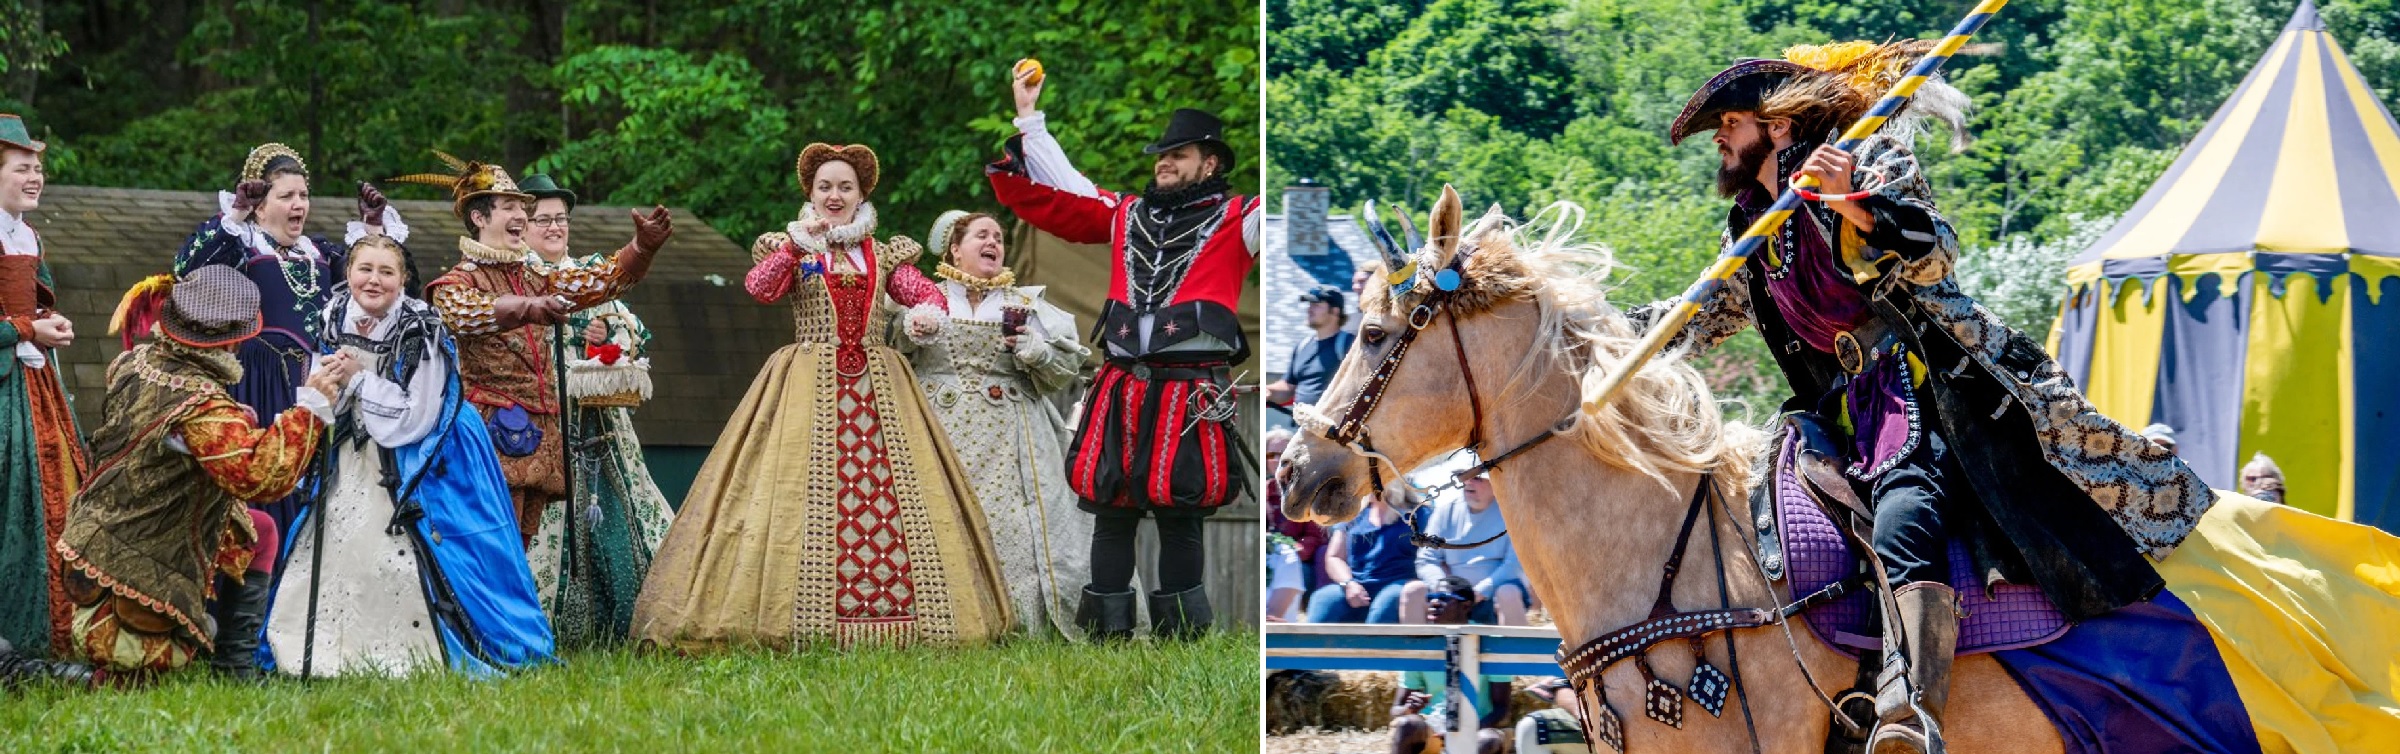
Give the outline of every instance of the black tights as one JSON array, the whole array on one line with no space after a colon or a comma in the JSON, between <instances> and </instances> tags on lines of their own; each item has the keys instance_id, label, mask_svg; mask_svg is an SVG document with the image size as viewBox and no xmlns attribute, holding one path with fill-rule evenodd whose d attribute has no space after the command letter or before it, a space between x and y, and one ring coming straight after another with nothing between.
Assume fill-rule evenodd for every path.
<instances>
[{"instance_id":1,"label":"black tights","mask_svg":"<svg viewBox=\"0 0 2400 754\"><path fill-rule=\"evenodd\" d=\"M1203 584L1205 563L1202 516L1155 516L1159 537L1157 592L1163 594L1174 594ZM1121 593L1129 590L1136 568L1136 535L1142 515L1113 513L1098 515L1091 546L1092 591L1105 594Z\"/></svg>"}]
</instances>

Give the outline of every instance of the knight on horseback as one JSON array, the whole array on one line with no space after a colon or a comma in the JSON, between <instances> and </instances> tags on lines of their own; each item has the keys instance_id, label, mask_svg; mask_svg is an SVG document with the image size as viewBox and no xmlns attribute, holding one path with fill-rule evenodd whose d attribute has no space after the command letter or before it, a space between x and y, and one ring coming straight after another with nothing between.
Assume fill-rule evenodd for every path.
<instances>
[{"instance_id":1,"label":"knight on horseback","mask_svg":"<svg viewBox=\"0 0 2400 754\"><path fill-rule=\"evenodd\" d=\"M1711 129L1721 161L1717 192L1730 200L1725 243L1732 243L1801 175L1817 179L1817 192L1698 310L1671 346L1701 352L1752 326L1760 332L1793 393L1782 407L1788 432L1819 439L1802 475L1823 498L1842 502L1883 577L1884 652L1880 667L1861 667L1876 699L1870 752L1936 750L1960 614L1948 544L1953 537L1968 541L1974 582L2034 584L2071 620L2084 620L2154 596L2164 583L2145 556L2162 559L2187 536L2216 498L2175 454L2101 415L2037 343L1977 305L1950 276L1959 244L1909 146L1922 128L1938 118L1963 146L1966 97L1937 80L1927 83L1881 132L1847 153L1830 145L1930 48L1929 40L1793 47L1780 59L1743 59L1711 78L1693 95L1669 129L1670 144ZM1661 321L1676 300L1628 312L1638 328Z\"/></svg>"}]
</instances>

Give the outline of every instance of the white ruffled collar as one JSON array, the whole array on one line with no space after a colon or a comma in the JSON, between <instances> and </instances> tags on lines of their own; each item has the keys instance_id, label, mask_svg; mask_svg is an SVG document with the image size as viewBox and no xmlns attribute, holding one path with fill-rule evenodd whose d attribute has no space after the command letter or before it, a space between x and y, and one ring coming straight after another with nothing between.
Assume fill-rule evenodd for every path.
<instances>
[{"instance_id":1,"label":"white ruffled collar","mask_svg":"<svg viewBox=\"0 0 2400 754\"><path fill-rule=\"evenodd\" d=\"M532 253L528 248L513 251L487 246L472 238L461 236L458 241L462 259L479 264L503 264L524 262L528 254Z\"/></svg>"},{"instance_id":2,"label":"white ruffled collar","mask_svg":"<svg viewBox=\"0 0 2400 754\"><path fill-rule=\"evenodd\" d=\"M234 219L240 216L233 207L235 196L231 191L220 191L220 228L242 240L251 251L259 255L288 260L297 256L313 261L323 261L324 257L312 239L304 233L295 239L295 243L287 249L279 246L272 236L252 219Z\"/></svg>"},{"instance_id":3,"label":"white ruffled collar","mask_svg":"<svg viewBox=\"0 0 2400 754\"><path fill-rule=\"evenodd\" d=\"M38 236L21 215L4 212L0 212L0 251L12 256L39 255Z\"/></svg>"},{"instance_id":4,"label":"white ruffled collar","mask_svg":"<svg viewBox=\"0 0 2400 754\"><path fill-rule=\"evenodd\" d=\"M822 254L832 247L858 248L875 231L877 216L872 202L864 202L858 208L852 221L845 225L831 228L822 236L806 233L803 229L803 224L821 217L812 203L804 205L799 219L787 224L786 234L805 250Z\"/></svg>"}]
</instances>

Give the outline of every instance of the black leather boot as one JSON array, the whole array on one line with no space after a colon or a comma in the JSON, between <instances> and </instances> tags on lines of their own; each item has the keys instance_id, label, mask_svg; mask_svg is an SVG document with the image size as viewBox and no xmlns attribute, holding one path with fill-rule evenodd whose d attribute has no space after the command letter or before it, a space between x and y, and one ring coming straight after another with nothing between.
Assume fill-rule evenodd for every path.
<instances>
[{"instance_id":1,"label":"black leather boot","mask_svg":"<svg viewBox=\"0 0 2400 754\"><path fill-rule=\"evenodd\" d=\"M257 665L256 655L268 605L272 575L251 570L237 583L227 579L221 582L217 602L210 607L217 624L214 636L215 650L209 661L212 669L236 680L257 681L265 678Z\"/></svg>"},{"instance_id":2,"label":"black leather boot","mask_svg":"<svg viewBox=\"0 0 2400 754\"><path fill-rule=\"evenodd\" d=\"M4 639L0 639L0 691L11 691L34 683L54 682L76 687L92 687L95 675L90 667L76 663L47 661L20 654Z\"/></svg>"},{"instance_id":3,"label":"black leather boot","mask_svg":"<svg viewBox=\"0 0 2400 754\"><path fill-rule=\"evenodd\" d=\"M1180 592L1169 594L1154 592L1148 597L1154 636L1160 639L1183 640L1195 639L1207 632L1213 625L1213 614L1203 585L1196 585Z\"/></svg>"},{"instance_id":4,"label":"black leather boot","mask_svg":"<svg viewBox=\"0 0 2400 754\"><path fill-rule=\"evenodd\" d=\"M1087 586L1083 591L1074 623L1085 632L1087 639L1095 643L1126 640L1132 636L1136 624L1135 613L1135 591L1126 591L1112 594L1096 592Z\"/></svg>"},{"instance_id":5,"label":"black leather boot","mask_svg":"<svg viewBox=\"0 0 2400 754\"><path fill-rule=\"evenodd\" d=\"M1945 709L1959 622L1957 596L1950 586L1936 582L1913 582L1897 588L1892 594L1907 641L1904 652L1893 653L1900 662L1888 662L1879 681L1877 709L1881 722L1866 747L1869 754L1938 754L1943 748L1939 732ZM1887 628L1886 647L1897 646L1893 632Z\"/></svg>"}]
</instances>

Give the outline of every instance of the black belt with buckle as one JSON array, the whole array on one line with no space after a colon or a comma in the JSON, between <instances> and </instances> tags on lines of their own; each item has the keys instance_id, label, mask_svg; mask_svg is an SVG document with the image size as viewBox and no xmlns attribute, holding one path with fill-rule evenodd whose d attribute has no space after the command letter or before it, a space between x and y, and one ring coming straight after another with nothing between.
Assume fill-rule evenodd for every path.
<instances>
[{"instance_id":1,"label":"black belt with buckle","mask_svg":"<svg viewBox=\"0 0 2400 754\"><path fill-rule=\"evenodd\" d=\"M1900 352L1899 334L1880 317L1871 317L1857 329L1837 333L1834 340L1834 353L1841 368L1848 374L1858 375L1882 358Z\"/></svg>"},{"instance_id":2,"label":"black belt with buckle","mask_svg":"<svg viewBox=\"0 0 2400 754\"><path fill-rule=\"evenodd\" d=\"M1110 359L1109 363L1113 364L1145 382L1157 380L1210 380L1221 383L1228 380L1229 366L1228 362L1168 363L1158 364L1126 359Z\"/></svg>"}]
</instances>

